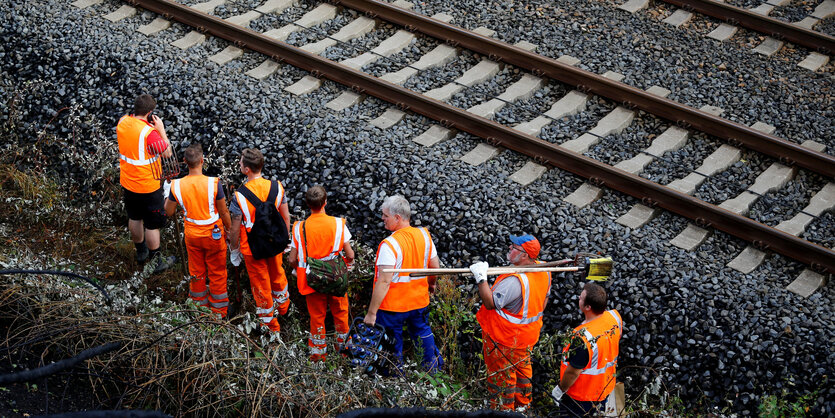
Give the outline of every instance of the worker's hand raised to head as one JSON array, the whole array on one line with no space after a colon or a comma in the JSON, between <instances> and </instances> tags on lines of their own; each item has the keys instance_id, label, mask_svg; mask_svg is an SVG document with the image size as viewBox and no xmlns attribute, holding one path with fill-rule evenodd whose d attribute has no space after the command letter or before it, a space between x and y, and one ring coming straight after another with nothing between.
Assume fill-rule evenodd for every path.
<instances>
[{"instance_id":1,"label":"worker's hand raised to head","mask_svg":"<svg viewBox=\"0 0 835 418\"><path fill-rule=\"evenodd\" d=\"M486 262L482 261L477 263L472 264L469 268L473 275L474 275L474 279L477 284L487 280L487 271L490 265Z\"/></svg>"},{"instance_id":2,"label":"worker's hand raised to head","mask_svg":"<svg viewBox=\"0 0 835 418\"><path fill-rule=\"evenodd\" d=\"M376 321L376 313L372 313L368 312L364 319L364 323L371 326L375 325Z\"/></svg>"},{"instance_id":3,"label":"worker's hand raised to head","mask_svg":"<svg viewBox=\"0 0 835 418\"><path fill-rule=\"evenodd\" d=\"M165 132L165 127L162 121L157 115L153 114L151 116L152 119L151 122L154 126L154 128L161 132Z\"/></svg>"}]
</instances>

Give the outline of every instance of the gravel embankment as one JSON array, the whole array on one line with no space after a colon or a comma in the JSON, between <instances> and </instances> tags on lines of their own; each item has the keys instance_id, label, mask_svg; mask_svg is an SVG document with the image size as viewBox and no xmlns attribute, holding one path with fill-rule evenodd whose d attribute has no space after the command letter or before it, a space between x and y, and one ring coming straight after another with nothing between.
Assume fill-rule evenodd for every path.
<instances>
[{"instance_id":1,"label":"gravel embankment","mask_svg":"<svg viewBox=\"0 0 835 418\"><path fill-rule=\"evenodd\" d=\"M214 38L184 53L168 44L189 31L180 25L149 39L134 30L155 17L148 12L114 25L97 17L118 7L120 2L108 0L98 7L77 11L65 1L9 1L0 15L0 90L7 99L29 82L43 80L45 84L32 86L15 108L23 130L34 137L63 105L79 104L86 110L86 122L112 129L140 91L155 95L171 138L183 146L196 140L211 150L212 171L233 170L239 151L246 146L260 147L268 156L266 173L284 181L294 216L302 214L302 191L318 182L330 189L329 213L347 217L357 240L374 247L386 234L379 219L379 206L384 196L402 192L412 201L416 224L429 226L445 265L465 265L479 258L503 265L510 232L529 231L542 241L544 260L584 251L602 251L617 260L615 275L606 285L626 324L619 365L629 395L634 396L660 372L667 387L681 396L689 410L754 414L763 394L819 392L810 414L835 415L835 389L830 381L835 364L835 322L832 315L835 293L829 284L805 301L784 289L805 266L775 255L749 276L725 267L748 243L716 232L694 252L685 252L668 243L689 222L665 212L638 231L625 228L614 221L637 201L608 190L601 199L582 211L561 200L583 182L569 172L553 169L528 187L520 187L507 178L528 160L519 154L505 151L479 168L456 160L480 141L464 133L426 149L410 141L433 123L413 114L386 132L367 124L389 105L373 97L344 112L332 112L323 106L344 89L330 82L306 97L294 97L282 91L307 73L284 65L263 83L242 74L265 59L252 52L222 68L205 59L228 45ZM748 125L760 120L777 126L776 134L798 143L811 138L835 147L832 77L829 73L813 74L796 66L796 61L757 56L736 43L719 44L694 33L673 28L639 12L635 17L614 8L614 2L525 3L432 0L415 4L423 14L448 13L467 29L485 25L497 31L496 37L512 43L524 39L539 44L539 53L553 57L568 54L582 59L580 67L599 73L611 70L626 74L625 82L645 89L654 84L673 90L669 97L697 107L708 104L725 107L728 117ZM696 133L687 146L648 167L648 177L670 181L688 172L682 165L697 166L719 143ZM571 277L556 281L544 332L566 329L579 323L576 301L579 280ZM615 105L591 97L585 112L551 124L541 137L558 144L578 136ZM635 137L664 129L641 116L633 127L592 150L599 158L621 160L647 143ZM732 184L746 185L771 161L746 153L745 161L698 191L709 200L716 198ZM781 206L790 214L810 196L807 185L823 183L802 174L799 185L770 197L768 210ZM450 64L408 84L422 92L447 83L478 60L465 54L468 65ZM811 223L808 233L831 247L835 218L828 214ZM542 96L558 97L565 87L552 85L548 92L507 108L548 110ZM555 370L534 370L535 397L543 397ZM764 222L776 222L762 206L756 208ZM82 126L77 139L84 142L90 128ZM347 23L345 14L331 31ZM501 120L516 119L509 113L500 113ZM296 16L310 7L298 6ZM503 83L517 79L506 74Z\"/></svg>"}]
</instances>

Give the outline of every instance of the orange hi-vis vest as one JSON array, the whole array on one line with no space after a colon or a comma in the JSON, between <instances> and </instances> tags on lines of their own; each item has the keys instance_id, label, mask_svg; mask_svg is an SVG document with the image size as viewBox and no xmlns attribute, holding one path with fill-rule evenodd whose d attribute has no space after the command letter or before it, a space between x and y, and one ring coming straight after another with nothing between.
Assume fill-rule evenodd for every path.
<instances>
[{"instance_id":1,"label":"orange hi-vis vest","mask_svg":"<svg viewBox=\"0 0 835 418\"><path fill-rule=\"evenodd\" d=\"M151 164L159 164L158 157L148 152L146 145L146 138L155 128L149 125L145 121L126 114L120 120L117 126L117 136L120 158L120 183L126 189L136 193L150 193L160 189L160 180L154 178Z\"/></svg>"},{"instance_id":2,"label":"orange hi-vis vest","mask_svg":"<svg viewBox=\"0 0 835 418\"><path fill-rule=\"evenodd\" d=\"M173 180L171 186L171 192L184 210L184 234L188 237L210 237L213 227L221 223L215 204L218 192L218 178L201 175L190 175L180 179Z\"/></svg>"},{"instance_id":3,"label":"orange hi-vis vest","mask_svg":"<svg viewBox=\"0 0 835 418\"><path fill-rule=\"evenodd\" d=\"M239 206L243 214L242 221L243 228L241 230L241 241L240 250L242 254L251 256L252 254L248 243L247 232L251 230L254 224L255 216L255 207L251 206L244 196L239 192L236 191L236 198ZM268 197L271 185L271 181L260 177L247 182L243 187L248 188L260 201L264 202ZM276 181L278 188L278 192L274 203L277 211L284 199L284 189L281 182Z\"/></svg>"},{"instance_id":4,"label":"orange hi-vis vest","mask_svg":"<svg viewBox=\"0 0 835 418\"><path fill-rule=\"evenodd\" d=\"M311 214L304 222L306 234L306 239L302 226L303 222L295 222L293 230L293 241L298 253L297 282L300 295L312 294L315 290L308 286L306 278L307 257L311 257L324 260L328 260L340 256L339 252L343 249L344 243L345 219L331 216L322 212Z\"/></svg>"},{"instance_id":5,"label":"orange hi-vis vest","mask_svg":"<svg viewBox=\"0 0 835 418\"><path fill-rule=\"evenodd\" d=\"M435 256L432 252L432 243L430 234L426 228L418 228L409 226L398 230L382 241L378 250L386 244L395 254L396 260L395 269L427 268L429 260ZM411 277L408 273L394 273L392 279L389 290L378 309L394 312L405 312L426 307L429 303L428 276ZM375 284L380 270L375 266Z\"/></svg>"},{"instance_id":6,"label":"orange hi-vis vest","mask_svg":"<svg viewBox=\"0 0 835 418\"><path fill-rule=\"evenodd\" d=\"M606 311L600 316L589 322L576 327L575 331L582 339L589 353L589 363L582 370L578 378L566 393L573 399L579 401L600 401L606 398L615 386L615 376L620 339L622 334L622 318L615 309ZM560 368L561 380L568 365L566 354L570 347L570 343L563 350L564 359Z\"/></svg>"},{"instance_id":7,"label":"orange hi-vis vest","mask_svg":"<svg viewBox=\"0 0 835 418\"><path fill-rule=\"evenodd\" d=\"M517 349L532 347L538 342L542 325L542 318L551 284L551 275L547 272L532 272L501 275L495 282L491 289L495 289L500 282L510 277L516 277L521 283L523 302L519 311L513 313L502 308L496 309L488 309L483 305L478 312L476 317L482 328L493 340L504 346Z\"/></svg>"}]
</instances>

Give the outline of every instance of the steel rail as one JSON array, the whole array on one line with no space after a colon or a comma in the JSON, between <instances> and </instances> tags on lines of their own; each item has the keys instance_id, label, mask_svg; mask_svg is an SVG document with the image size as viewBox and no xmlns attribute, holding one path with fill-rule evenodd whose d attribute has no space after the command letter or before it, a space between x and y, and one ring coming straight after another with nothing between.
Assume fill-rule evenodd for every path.
<instances>
[{"instance_id":1,"label":"steel rail","mask_svg":"<svg viewBox=\"0 0 835 418\"><path fill-rule=\"evenodd\" d=\"M748 10L725 3L709 0L661 0L667 3L680 7L685 10L698 12L724 21L731 24L747 28L773 37L780 40L785 40L825 54L835 53L835 38L822 32L809 29Z\"/></svg>"},{"instance_id":2,"label":"steel rail","mask_svg":"<svg viewBox=\"0 0 835 418\"><path fill-rule=\"evenodd\" d=\"M768 155L787 165L796 165L831 178L835 178L835 156L809 149L755 129L702 111L575 67L561 63L555 60L423 15L378 0L330 0L331 2L404 27L408 30L420 32L455 46L460 46L487 56L494 61L501 61L559 81L574 86L582 92L589 92L616 101L631 109L637 108L670 121L684 128L692 128L726 140L731 146L744 146L754 151Z\"/></svg>"},{"instance_id":3,"label":"steel rail","mask_svg":"<svg viewBox=\"0 0 835 418\"><path fill-rule=\"evenodd\" d=\"M300 49L261 34L168 0L128 0L133 4L198 29L202 32L225 39L242 48L247 48L305 70L318 77L324 77L349 87L362 94L368 94L437 121L445 126L458 129L486 139L489 143L516 151L586 178L594 184L611 188L633 196L652 206L657 206L691 219L705 227L713 227L753 243L759 247L771 250L809 265L816 269L835 273L835 251L823 247L695 198L563 148L466 111Z\"/></svg>"}]
</instances>

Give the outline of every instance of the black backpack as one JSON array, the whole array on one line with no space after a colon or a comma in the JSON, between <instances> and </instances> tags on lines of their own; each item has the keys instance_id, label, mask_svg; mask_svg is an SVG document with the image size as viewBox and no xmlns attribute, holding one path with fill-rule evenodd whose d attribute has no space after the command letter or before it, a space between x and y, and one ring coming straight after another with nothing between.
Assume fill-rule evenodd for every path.
<instances>
[{"instance_id":1,"label":"black backpack","mask_svg":"<svg viewBox=\"0 0 835 418\"><path fill-rule=\"evenodd\" d=\"M247 234L248 243L254 259L264 259L272 257L282 252L290 242L287 226L274 204L278 191L278 187L276 181L271 181L270 190L266 202L261 201L245 185L237 189L255 209L254 221L251 229Z\"/></svg>"}]
</instances>

